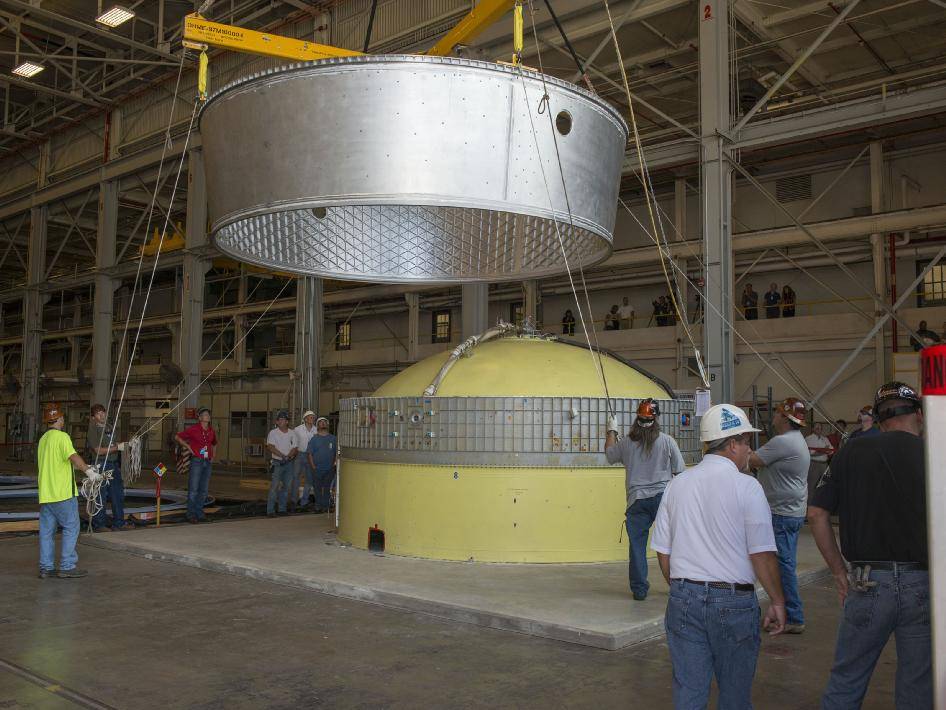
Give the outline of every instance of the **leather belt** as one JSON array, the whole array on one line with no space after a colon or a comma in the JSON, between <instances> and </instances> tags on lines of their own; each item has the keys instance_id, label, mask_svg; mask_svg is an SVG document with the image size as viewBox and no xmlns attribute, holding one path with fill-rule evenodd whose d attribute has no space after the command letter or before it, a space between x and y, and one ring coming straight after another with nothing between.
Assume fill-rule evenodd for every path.
<instances>
[{"instance_id":1,"label":"leather belt","mask_svg":"<svg viewBox=\"0 0 946 710\"><path fill-rule=\"evenodd\" d=\"M733 583L714 581L701 581L682 578L677 578L670 581L681 581L690 584L692 584L717 589L724 589L734 591L738 591L747 592L756 590L753 584Z\"/></svg>"},{"instance_id":2,"label":"leather belt","mask_svg":"<svg viewBox=\"0 0 946 710\"><path fill-rule=\"evenodd\" d=\"M879 561L853 561L849 564L853 567L869 567L875 571L927 571L929 566L925 563L913 562Z\"/></svg>"}]
</instances>

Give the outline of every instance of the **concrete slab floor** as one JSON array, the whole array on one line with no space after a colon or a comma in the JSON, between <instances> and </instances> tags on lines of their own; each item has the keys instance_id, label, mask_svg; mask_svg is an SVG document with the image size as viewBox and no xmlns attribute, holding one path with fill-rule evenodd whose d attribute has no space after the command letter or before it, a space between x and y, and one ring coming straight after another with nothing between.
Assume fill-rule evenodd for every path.
<instances>
[{"instance_id":1,"label":"concrete slab floor","mask_svg":"<svg viewBox=\"0 0 946 710\"><path fill-rule=\"evenodd\" d=\"M492 564L436 561L375 554L337 543L327 515L301 515L277 519L255 518L208 525L139 530L120 534L83 535L82 543L221 572L227 572L404 609L495 628L610 649L621 648L661 634L668 589L653 559L650 568L651 592L646 602L632 602L627 586L627 564ZM799 578L803 584L826 571L811 537L804 533L799 544Z\"/></svg>"},{"instance_id":2,"label":"concrete slab floor","mask_svg":"<svg viewBox=\"0 0 946 710\"><path fill-rule=\"evenodd\" d=\"M215 573L90 547L80 547L81 563L91 574L83 580L36 579L37 538L33 536L0 540L0 658L110 707L225 708L447 708L566 707L570 708L671 707L671 670L665 643L658 639L613 652L489 629L242 577ZM765 710L815 708L830 667L839 610L829 579L802 588L809 630L801 636L764 637L754 688L754 705ZM0 707L65 708L69 703L0 667ZM864 707L872 710L893 707L894 652L891 643L878 664Z\"/></svg>"}]
</instances>

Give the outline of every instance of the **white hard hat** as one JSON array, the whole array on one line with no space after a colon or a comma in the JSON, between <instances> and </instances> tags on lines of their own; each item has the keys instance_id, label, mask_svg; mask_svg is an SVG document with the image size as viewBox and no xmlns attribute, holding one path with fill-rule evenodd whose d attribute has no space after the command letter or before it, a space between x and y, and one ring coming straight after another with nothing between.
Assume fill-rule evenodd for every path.
<instances>
[{"instance_id":1,"label":"white hard hat","mask_svg":"<svg viewBox=\"0 0 946 710\"><path fill-rule=\"evenodd\" d=\"M308 417L311 416L315 416L314 412L310 410L307 410L303 415L303 420Z\"/></svg>"},{"instance_id":2,"label":"white hard hat","mask_svg":"<svg viewBox=\"0 0 946 710\"><path fill-rule=\"evenodd\" d=\"M715 441L744 433L760 432L760 430L752 426L745 412L739 407L729 404L720 404L712 407L703 415L700 424L700 441L705 442Z\"/></svg>"}]
</instances>

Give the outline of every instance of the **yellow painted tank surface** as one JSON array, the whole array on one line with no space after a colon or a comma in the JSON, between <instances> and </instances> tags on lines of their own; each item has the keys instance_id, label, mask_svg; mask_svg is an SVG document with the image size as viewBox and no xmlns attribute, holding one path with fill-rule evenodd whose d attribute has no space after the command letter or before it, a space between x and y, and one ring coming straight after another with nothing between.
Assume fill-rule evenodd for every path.
<instances>
[{"instance_id":1,"label":"yellow painted tank surface","mask_svg":"<svg viewBox=\"0 0 946 710\"><path fill-rule=\"evenodd\" d=\"M486 337L425 359L393 377L370 397L342 400L340 412L340 456L338 492L339 540L366 549L371 538L391 554L450 560L502 562L593 562L627 560L628 550L623 525L625 509L625 476L623 466L607 464L603 451L608 408L596 359L588 349L544 337ZM677 437L685 456L696 453L692 397L676 397L666 385L618 357L604 354L600 356L614 410L624 428L629 428L638 402L649 396L662 401L661 426Z\"/></svg>"}]
</instances>

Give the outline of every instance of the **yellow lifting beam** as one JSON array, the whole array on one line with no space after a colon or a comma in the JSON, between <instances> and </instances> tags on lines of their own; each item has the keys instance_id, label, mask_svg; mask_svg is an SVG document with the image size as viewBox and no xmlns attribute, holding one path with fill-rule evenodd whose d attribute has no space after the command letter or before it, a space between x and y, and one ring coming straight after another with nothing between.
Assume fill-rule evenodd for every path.
<instances>
[{"instance_id":1,"label":"yellow lifting beam","mask_svg":"<svg viewBox=\"0 0 946 710\"><path fill-rule=\"evenodd\" d=\"M203 45L228 49L240 52L304 61L308 61L339 57L360 56L361 52L316 43L209 21L198 15L194 14L185 17L183 39L186 46L198 49L205 49Z\"/></svg>"},{"instance_id":2,"label":"yellow lifting beam","mask_svg":"<svg viewBox=\"0 0 946 710\"><path fill-rule=\"evenodd\" d=\"M480 0L474 8L451 30L432 47L426 53L427 55L446 56L452 53L455 46L462 44L467 44L514 7L516 0Z\"/></svg>"},{"instance_id":3,"label":"yellow lifting beam","mask_svg":"<svg viewBox=\"0 0 946 710\"><path fill-rule=\"evenodd\" d=\"M362 56L360 52L209 21L195 13L184 17L183 46L201 51L199 63L198 88L201 100L207 100L208 67L207 48L214 47L247 53L301 61L310 61L341 57ZM448 56L457 45L469 43L506 13L514 9L514 49L513 64L518 64L521 60L523 41L523 10L521 0L481 0L463 19L425 54L436 56Z\"/></svg>"}]
</instances>

